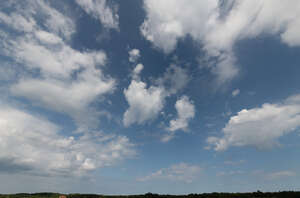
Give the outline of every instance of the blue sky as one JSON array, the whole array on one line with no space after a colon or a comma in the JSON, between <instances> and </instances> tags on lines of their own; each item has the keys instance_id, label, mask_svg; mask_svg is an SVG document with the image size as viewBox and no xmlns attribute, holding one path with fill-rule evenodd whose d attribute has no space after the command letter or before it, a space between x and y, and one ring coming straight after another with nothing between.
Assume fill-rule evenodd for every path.
<instances>
[{"instance_id":1,"label":"blue sky","mask_svg":"<svg viewBox=\"0 0 300 198\"><path fill-rule=\"evenodd\" d=\"M299 175L300 77L300 47L300 2L296 0L285 2L278 0L206 0L202 1L152 0L110 1L106 0L46 1L33 0L21 1L1 1L0 18L0 160L1 193L49 191L71 193L132 194L151 192L175 194L213 192L300 190Z\"/></svg>"}]
</instances>

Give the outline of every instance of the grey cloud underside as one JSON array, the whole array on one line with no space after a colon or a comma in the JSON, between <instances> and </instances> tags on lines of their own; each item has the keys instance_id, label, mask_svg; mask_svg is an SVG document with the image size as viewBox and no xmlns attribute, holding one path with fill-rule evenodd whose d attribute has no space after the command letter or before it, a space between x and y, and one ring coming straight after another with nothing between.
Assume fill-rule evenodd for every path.
<instances>
[{"instance_id":1,"label":"grey cloud underside","mask_svg":"<svg viewBox=\"0 0 300 198\"><path fill-rule=\"evenodd\" d=\"M33 167L26 165L17 163L17 159L11 157L7 157L5 158L1 158L0 161L0 172L7 173L16 173L25 172L29 171L33 169Z\"/></svg>"}]
</instances>

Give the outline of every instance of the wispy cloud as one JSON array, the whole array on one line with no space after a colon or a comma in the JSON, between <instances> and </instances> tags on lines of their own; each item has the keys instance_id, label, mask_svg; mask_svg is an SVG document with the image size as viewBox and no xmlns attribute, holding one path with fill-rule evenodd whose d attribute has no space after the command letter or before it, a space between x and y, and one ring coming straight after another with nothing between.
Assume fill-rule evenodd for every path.
<instances>
[{"instance_id":1,"label":"wispy cloud","mask_svg":"<svg viewBox=\"0 0 300 198\"><path fill-rule=\"evenodd\" d=\"M181 163L170 166L169 168L163 168L147 176L139 178L136 180L143 182L151 180L168 180L174 182L180 182L191 183L199 177L202 171L202 168L196 165L192 165L184 163Z\"/></svg>"}]
</instances>

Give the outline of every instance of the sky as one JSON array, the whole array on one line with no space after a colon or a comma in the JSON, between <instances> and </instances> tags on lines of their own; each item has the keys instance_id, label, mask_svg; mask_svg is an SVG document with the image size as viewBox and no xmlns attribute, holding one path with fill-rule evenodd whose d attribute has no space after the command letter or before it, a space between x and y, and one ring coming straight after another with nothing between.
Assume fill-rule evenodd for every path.
<instances>
[{"instance_id":1,"label":"sky","mask_svg":"<svg viewBox=\"0 0 300 198\"><path fill-rule=\"evenodd\" d=\"M300 190L300 132L300 47L300 0L294 0L162 0L65 0L61 1L39 0L9 0L0 2L0 193L37 192L119 194L161 193L178 194L213 192L231 192Z\"/></svg>"}]
</instances>

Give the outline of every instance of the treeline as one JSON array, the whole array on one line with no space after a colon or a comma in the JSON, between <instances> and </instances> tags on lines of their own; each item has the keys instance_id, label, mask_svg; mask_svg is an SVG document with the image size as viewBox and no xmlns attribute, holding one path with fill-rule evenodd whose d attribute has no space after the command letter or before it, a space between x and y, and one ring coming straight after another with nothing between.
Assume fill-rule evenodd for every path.
<instances>
[{"instance_id":1,"label":"treeline","mask_svg":"<svg viewBox=\"0 0 300 198\"><path fill-rule=\"evenodd\" d=\"M110 196L106 195L88 194L66 194L65 196L68 198L300 198L300 192L289 191L277 192L263 192L257 191L259 192L247 193L206 193L200 194L178 195L162 195L149 193L141 195L130 195L126 196L122 195L116 195ZM36 193L32 194L20 193L18 194L0 195L0 198L58 198L63 194L53 193Z\"/></svg>"}]
</instances>

